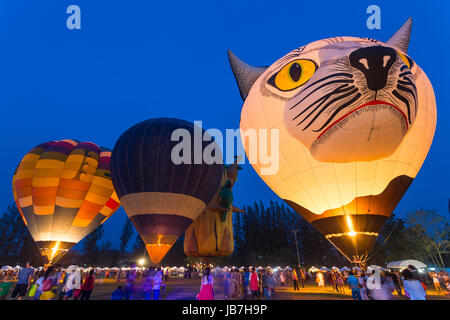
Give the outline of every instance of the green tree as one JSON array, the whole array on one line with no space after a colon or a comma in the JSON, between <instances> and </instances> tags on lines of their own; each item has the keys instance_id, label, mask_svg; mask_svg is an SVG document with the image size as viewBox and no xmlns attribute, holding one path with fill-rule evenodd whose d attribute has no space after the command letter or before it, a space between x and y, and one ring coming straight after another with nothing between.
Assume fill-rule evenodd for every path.
<instances>
[{"instance_id":1,"label":"green tree","mask_svg":"<svg viewBox=\"0 0 450 320\"><path fill-rule=\"evenodd\" d=\"M98 256L101 250L100 244L104 233L103 223L93 231L83 240L83 250L86 263L92 265L96 265L99 261Z\"/></svg>"},{"instance_id":2,"label":"green tree","mask_svg":"<svg viewBox=\"0 0 450 320\"><path fill-rule=\"evenodd\" d=\"M133 248L133 252L138 255L140 254L141 256L144 252L145 254L146 249L145 244L142 239L140 235L138 234L137 233L135 240L135 242Z\"/></svg>"},{"instance_id":3,"label":"green tree","mask_svg":"<svg viewBox=\"0 0 450 320\"><path fill-rule=\"evenodd\" d=\"M15 204L8 206L4 212L0 217L0 262L3 264L14 264L19 263L23 265L27 260L31 260L36 265L41 264L45 261L39 253L38 249L21 216Z\"/></svg>"},{"instance_id":4,"label":"green tree","mask_svg":"<svg viewBox=\"0 0 450 320\"><path fill-rule=\"evenodd\" d=\"M120 248L121 252L125 252L128 244L134 232L134 229L131 220L128 218L127 217L123 226L122 231L120 238Z\"/></svg>"},{"instance_id":5,"label":"green tree","mask_svg":"<svg viewBox=\"0 0 450 320\"><path fill-rule=\"evenodd\" d=\"M429 259L438 267L444 268L446 264L446 256L450 252L449 229L449 219L440 215L435 210L427 210L422 209L413 211L406 214L406 222L416 238L421 239L423 249Z\"/></svg>"}]
</instances>

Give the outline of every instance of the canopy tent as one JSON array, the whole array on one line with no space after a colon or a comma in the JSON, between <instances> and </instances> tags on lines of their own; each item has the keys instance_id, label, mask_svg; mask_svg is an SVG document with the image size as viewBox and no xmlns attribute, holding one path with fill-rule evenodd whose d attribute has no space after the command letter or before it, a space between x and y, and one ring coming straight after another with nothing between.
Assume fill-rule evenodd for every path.
<instances>
[{"instance_id":1,"label":"canopy tent","mask_svg":"<svg viewBox=\"0 0 450 320\"><path fill-rule=\"evenodd\" d=\"M73 270L77 270L80 268L76 265L70 265L67 269L67 273L73 272L71 271Z\"/></svg>"},{"instance_id":2,"label":"canopy tent","mask_svg":"<svg viewBox=\"0 0 450 320\"><path fill-rule=\"evenodd\" d=\"M22 267L18 265L17 265L13 268L17 270L23 269L22 268Z\"/></svg>"},{"instance_id":3,"label":"canopy tent","mask_svg":"<svg viewBox=\"0 0 450 320\"><path fill-rule=\"evenodd\" d=\"M8 265L5 266L4 266L0 269L3 270L10 270L15 269Z\"/></svg>"},{"instance_id":4,"label":"canopy tent","mask_svg":"<svg viewBox=\"0 0 450 320\"><path fill-rule=\"evenodd\" d=\"M323 266L323 267L319 269L322 271L328 271L331 269L326 268L328 267Z\"/></svg>"},{"instance_id":5,"label":"canopy tent","mask_svg":"<svg viewBox=\"0 0 450 320\"><path fill-rule=\"evenodd\" d=\"M318 271L321 269L316 268L318 267L313 266L309 268L308 271L309 272L313 272L313 273Z\"/></svg>"},{"instance_id":6,"label":"canopy tent","mask_svg":"<svg viewBox=\"0 0 450 320\"><path fill-rule=\"evenodd\" d=\"M119 271L120 269L116 267L114 267L109 270L113 271Z\"/></svg>"},{"instance_id":7,"label":"canopy tent","mask_svg":"<svg viewBox=\"0 0 450 320\"><path fill-rule=\"evenodd\" d=\"M352 270L348 267L345 266L341 268L340 271L348 271Z\"/></svg>"},{"instance_id":8,"label":"canopy tent","mask_svg":"<svg viewBox=\"0 0 450 320\"><path fill-rule=\"evenodd\" d=\"M418 269L427 268L427 264L426 266L424 263L417 260L413 260L411 259L409 260L396 261L389 263L388 262L387 268L399 268L401 269L406 268L409 266L407 265L412 265L416 268Z\"/></svg>"},{"instance_id":9,"label":"canopy tent","mask_svg":"<svg viewBox=\"0 0 450 320\"><path fill-rule=\"evenodd\" d=\"M340 269L334 266L330 269L333 270L338 270Z\"/></svg>"}]
</instances>

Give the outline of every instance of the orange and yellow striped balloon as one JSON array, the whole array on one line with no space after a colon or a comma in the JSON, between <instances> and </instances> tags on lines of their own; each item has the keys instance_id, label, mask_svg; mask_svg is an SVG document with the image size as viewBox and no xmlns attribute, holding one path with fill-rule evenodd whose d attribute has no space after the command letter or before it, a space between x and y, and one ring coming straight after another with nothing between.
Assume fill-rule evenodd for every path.
<instances>
[{"instance_id":1,"label":"orange and yellow striped balloon","mask_svg":"<svg viewBox=\"0 0 450 320\"><path fill-rule=\"evenodd\" d=\"M44 143L34 148L26 154L18 166L13 177L13 191L15 202L24 221L43 255L47 256L50 262L60 257L74 245L91 232L115 212L120 207L120 202L114 190L110 172L110 163L111 151L90 142L80 142L73 140L63 140Z\"/></svg>"}]
</instances>

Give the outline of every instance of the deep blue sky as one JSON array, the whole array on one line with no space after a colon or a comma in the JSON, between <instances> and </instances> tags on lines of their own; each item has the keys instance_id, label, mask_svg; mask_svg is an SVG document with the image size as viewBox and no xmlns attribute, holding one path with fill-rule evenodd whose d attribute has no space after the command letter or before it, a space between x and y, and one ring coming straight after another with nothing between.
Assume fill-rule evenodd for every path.
<instances>
[{"instance_id":1,"label":"deep blue sky","mask_svg":"<svg viewBox=\"0 0 450 320\"><path fill-rule=\"evenodd\" d=\"M292 49L315 40L337 36L362 36L386 41L410 15L414 19L412 37L408 52L429 76L436 94L438 113L437 129L432 147L420 172L396 210L399 215L418 208L435 209L444 216L448 214L449 183L448 154L450 101L448 55L450 48L448 37L450 1L343 1L159 1L60 0L56 1L18 0L1 0L0 6L0 102L2 113L0 120L1 147L0 186L0 209L13 202L11 183L13 172L23 155L36 145L46 141L69 138L93 142L112 148L118 137L129 127L142 120L162 116L182 118L190 121L202 120L205 128L238 128L242 103L225 54L230 47L242 59L256 65L269 65ZM261 180L250 165L245 164L235 188L235 203L240 206L261 199L265 201L278 198ZM105 225L107 237L116 243L126 216L121 208ZM66 7L71 4L80 5L82 14L82 29L73 31L66 28ZM371 4L380 5L382 14L381 30L369 30L366 26L366 8Z\"/></svg>"}]
</instances>

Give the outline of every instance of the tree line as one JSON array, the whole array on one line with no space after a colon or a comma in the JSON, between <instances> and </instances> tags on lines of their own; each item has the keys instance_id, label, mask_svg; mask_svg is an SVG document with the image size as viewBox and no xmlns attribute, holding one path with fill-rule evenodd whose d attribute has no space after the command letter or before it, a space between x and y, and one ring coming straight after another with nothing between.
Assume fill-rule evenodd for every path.
<instances>
[{"instance_id":1,"label":"tree line","mask_svg":"<svg viewBox=\"0 0 450 320\"><path fill-rule=\"evenodd\" d=\"M234 225L235 248L233 254L227 257L213 258L207 261L216 265L263 265L295 265L299 263L306 266L338 266L349 265L348 261L341 255L333 245L304 219L283 203L271 201L266 205L261 201L244 207L245 213L234 214ZM450 235L449 220L433 211L420 209L406 214L404 218L399 218L393 214L382 228L375 244L369 263L383 266L388 262L406 259L415 259L440 268L449 265L450 254ZM111 266L130 265L142 258L148 259L143 241L135 232L131 221L126 218L119 236L119 248L115 248L110 240L104 240L104 228L102 224L78 244L79 250L72 250L59 262L64 265L69 264L100 266ZM10 205L0 217L0 264L23 264L30 258L36 266L45 263L38 250L15 205ZM165 265L179 265L201 261L200 259L186 257L183 251L184 235L174 245L162 262Z\"/></svg>"}]
</instances>

